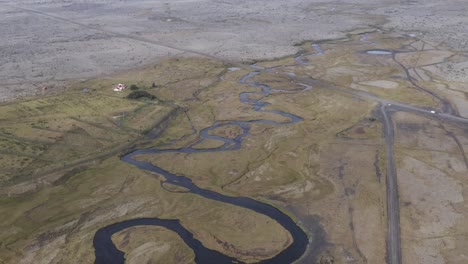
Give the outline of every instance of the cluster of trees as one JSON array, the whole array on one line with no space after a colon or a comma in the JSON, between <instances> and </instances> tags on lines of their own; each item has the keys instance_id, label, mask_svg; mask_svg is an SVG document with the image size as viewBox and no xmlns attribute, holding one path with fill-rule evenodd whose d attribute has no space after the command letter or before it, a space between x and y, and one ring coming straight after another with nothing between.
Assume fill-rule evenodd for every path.
<instances>
[{"instance_id":1,"label":"cluster of trees","mask_svg":"<svg viewBox=\"0 0 468 264\"><path fill-rule=\"evenodd\" d=\"M155 98L157 97L145 91L138 90L134 90L136 91L133 91L129 94L127 96L128 99L136 99L147 98L151 100L157 99Z\"/></svg>"},{"instance_id":2,"label":"cluster of trees","mask_svg":"<svg viewBox=\"0 0 468 264\"><path fill-rule=\"evenodd\" d=\"M130 85L130 90L138 90L140 89L137 85L133 84ZM153 88L159 87L153 82L151 86Z\"/></svg>"},{"instance_id":3,"label":"cluster of trees","mask_svg":"<svg viewBox=\"0 0 468 264\"><path fill-rule=\"evenodd\" d=\"M130 85L130 90L132 90L133 91L129 94L127 96L128 99L136 99L147 98L151 100L153 100L157 99L156 96L155 96L151 94L146 91L140 90L140 89L137 85L133 84ZM152 87L156 87L157 86L153 83Z\"/></svg>"}]
</instances>

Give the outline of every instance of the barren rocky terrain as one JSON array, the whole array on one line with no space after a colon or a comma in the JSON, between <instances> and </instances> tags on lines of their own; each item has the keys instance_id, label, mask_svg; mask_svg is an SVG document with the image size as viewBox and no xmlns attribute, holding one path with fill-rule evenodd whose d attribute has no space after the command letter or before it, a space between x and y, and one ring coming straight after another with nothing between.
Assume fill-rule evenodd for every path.
<instances>
[{"instance_id":1,"label":"barren rocky terrain","mask_svg":"<svg viewBox=\"0 0 468 264\"><path fill-rule=\"evenodd\" d=\"M62 89L66 86L64 81L72 79L84 79L152 63L163 57L198 52L225 59L238 61L273 58L289 55L298 51L294 44L307 40L317 40L344 37L346 32L353 28L376 27L414 34L424 40L444 44L458 51L466 51L468 35L466 1L460 0L441 1L431 0L420 1L360 0L333 1L313 0L271 1L267 4L259 0L221 1L217 0L135 1L105 0L92 1L84 0L71 1L25 0L12 1L2 0L0 6L0 101L42 93L45 86L49 90ZM466 80L466 74L461 70L467 67L465 52L462 59L445 66L442 72L452 80Z\"/></svg>"}]
</instances>

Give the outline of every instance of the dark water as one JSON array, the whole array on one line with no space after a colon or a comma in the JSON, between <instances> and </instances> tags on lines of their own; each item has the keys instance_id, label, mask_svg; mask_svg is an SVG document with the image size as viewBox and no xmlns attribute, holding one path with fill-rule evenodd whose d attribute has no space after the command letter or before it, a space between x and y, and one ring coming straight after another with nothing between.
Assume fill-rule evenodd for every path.
<instances>
[{"instance_id":1,"label":"dark water","mask_svg":"<svg viewBox=\"0 0 468 264\"><path fill-rule=\"evenodd\" d=\"M161 226L177 233L183 240L196 254L198 263L235 263L235 259L231 258L213 250L205 248L201 243L201 242L194 238L192 234L180 224L179 220L175 219L142 218L141 218L137 219L134 219L110 225L99 230L95 235L94 242L93 241L96 253L96 263L124 263L124 253L118 250L113 243L111 239L112 234L116 233L130 227L139 226Z\"/></svg>"},{"instance_id":2,"label":"dark water","mask_svg":"<svg viewBox=\"0 0 468 264\"><path fill-rule=\"evenodd\" d=\"M274 93L282 93L291 91L271 89L268 85L248 81L260 72L254 71L241 78L240 83L259 88L259 92L244 92L239 95L240 101L251 106L254 111L273 113L285 117L287 121L281 122L264 119L245 121L232 121L217 123L200 131L201 140L209 139L223 142L223 146L207 149L197 149L192 147L160 150L153 148L136 150L122 157L121 160L145 170L160 174L165 178L164 182L185 188L191 193L213 200L245 208L267 216L275 220L290 233L293 239L293 243L277 255L260 263L292 263L303 255L309 243L306 233L288 216L273 206L245 197L236 197L228 196L209 190L201 188L194 184L191 179L184 176L174 174L150 163L133 159L135 155L169 153L195 153L232 151L240 149L244 138L249 135L251 125L259 123L273 125L287 125L302 121L301 117L286 112L275 110L262 110L270 104L258 100L250 99L250 95L268 95ZM124 253L118 250L112 242L111 237L114 234L127 228L138 226L161 226L176 232L193 251L196 263L241 263L241 262L219 252L205 248L201 242L194 238L192 234L180 224L178 219L140 218L123 221L107 226L97 231L94 238L93 243L95 250L96 264L124 263ZM211 130L228 125L237 125L242 129L242 133L233 139L208 134ZM303 84L299 84L304 87L303 91L309 90L313 87Z\"/></svg>"},{"instance_id":3,"label":"dark water","mask_svg":"<svg viewBox=\"0 0 468 264\"><path fill-rule=\"evenodd\" d=\"M395 52L388 50L367 50L366 52L367 54L376 55L391 55Z\"/></svg>"}]
</instances>

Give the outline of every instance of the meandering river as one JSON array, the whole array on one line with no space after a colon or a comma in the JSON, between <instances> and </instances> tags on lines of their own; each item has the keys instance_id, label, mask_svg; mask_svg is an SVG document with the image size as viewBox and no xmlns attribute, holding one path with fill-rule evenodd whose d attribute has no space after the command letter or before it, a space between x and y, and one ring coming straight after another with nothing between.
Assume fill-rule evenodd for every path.
<instances>
[{"instance_id":1,"label":"meandering river","mask_svg":"<svg viewBox=\"0 0 468 264\"><path fill-rule=\"evenodd\" d=\"M150 171L161 175L165 178L165 182L185 188L189 192L212 200L237 206L265 215L276 221L291 234L293 241L288 247L275 256L259 263L291 263L299 259L305 252L309 243L309 238L302 228L297 225L289 216L271 205L246 197L234 197L225 195L209 190L201 188L194 184L191 179L185 176L174 174L162 168L147 162L134 159L135 156L150 154L154 155L171 152L176 153L192 153L213 152L232 151L240 149L243 141L249 134L251 125L260 123L279 126L291 124L302 121L302 118L293 114L276 110L264 110L268 103L253 99L250 95L269 95L275 93L301 92L294 91L271 89L268 85L250 81L260 71L253 71L241 78L240 83L259 88L257 92L244 92L239 95L240 101L251 106L254 111L272 113L288 118L284 122L262 119L247 121L231 121L220 123L215 123L211 126L204 129L199 132L201 140L209 139L223 142L223 145L215 148L197 149L192 147L162 150L154 148L136 150L122 157L122 161L144 170ZM242 262L219 252L207 248L198 240L194 238L192 233L182 226L177 219L140 218L127 220L104 227L96 232L93 242L97 264L120 263L125 263L124 253L116 248L111 239L112 235L127 228L138 226L161 226L176 232L194 252L196 263L242 263ZM216 135L210 135L210 131L226 125L237 125L242 129L242 133L235 138L227 138ZM303 84L298 84L304 87L303 91L311 90L311 86Z\"/></svg>"}]
</instances>

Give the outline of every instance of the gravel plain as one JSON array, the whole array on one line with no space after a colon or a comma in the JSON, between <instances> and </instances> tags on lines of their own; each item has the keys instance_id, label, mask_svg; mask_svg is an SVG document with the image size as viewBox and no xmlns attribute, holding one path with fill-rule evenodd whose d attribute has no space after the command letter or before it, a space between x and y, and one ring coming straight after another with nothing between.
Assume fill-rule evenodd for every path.
<instances>
[{"instance_id":1,"label":"gravel plain","mask_svg":"<svg viewBox=\"0 0 468 264\"><path fill-rule=\"evenodd\" d=\"M26 96L43 94L45 89L49 91L63 89L69 80L81 80L153 63L166 56L204 54L226 60L247 61L280 57L292 54L298 51L296 44L306 40L318 40L344 37L351 29L375 27L416 35L423 40L438 44L443 44L460 52L460 61L447 66L444 73L457 80L466 80L466 64L468 33L468 6L465 1L454 0L446 1L427 0L413 1L363 0L330 1L316 0L266 1L254 0L225 1L219 0L179 0L173 1L123 0L77 0L73 1L61 0L2 0L0 6L0 102Z\"/></svg>"}]
</instances>

